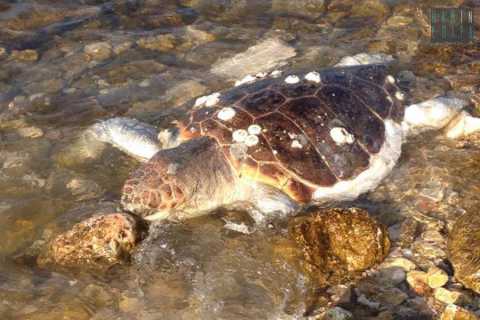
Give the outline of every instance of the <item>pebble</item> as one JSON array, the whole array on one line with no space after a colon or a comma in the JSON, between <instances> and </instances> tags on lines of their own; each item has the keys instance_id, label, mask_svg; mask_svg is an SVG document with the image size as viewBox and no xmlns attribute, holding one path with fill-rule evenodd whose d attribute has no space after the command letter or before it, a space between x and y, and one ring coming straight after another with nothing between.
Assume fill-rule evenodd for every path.
<instances>
[{"instance_id":1,"label":"pebble","mask_svg":"<svg viewBox=\"0 0 480 320\"><path fill-rule=\"evenodd\" d=\"M117 55L119 55L124 52L128 50L133 46L133 42L129 41L125 41L127 42L124 42L114 46L113 48L113 52Z\"/></svg>"},{"instance_id":2,"label":"pebble","mask_svg":"<svg viewBox=\"0 0 480 320\"><path fill-rule=\"evenodd\" d=\"M443 286L447 283L449 278L446 272L438 267L435 266L430 268L429 269L427 273L427 284L432 288L438 288Z\"/></svg>"},{"instance_id":3,"label":"pebble","mask_svg":"<svg viewBox=\"0 0 480 320\"><path fill-rule=\"evenodd\" d=\"M349 286L341 284L342 285L336 285L331 287L327 289L327 293L331 294L331 298L335 303L339 304L344 303L349 303L351 300L352 294L352 290L351 286Z\"/></svg>"},{"instance_id":4,"label":"pebble","mask_svg":"<svg viewBox=\"0 0 480 320\"><path fill-rule=\"evenodd\" d=\"M404 271L408 272L416 269L417 267L415 263L408 259L403 257L398 257L392 260L388 260L382 265L385 267L399 267L403 269Z\"/></svg>"},{"instance_id":5,"label":"pebble","mask_svg":"<svg viewBox=\"0 0 480 320\"><path fill-rule=\"evenodd\" d=\"M85 46L84 51L91 60L104 60L109 59L112 55L112 47L110 43L106 42L96 42Z\"/></svg>"},{"instance_id":6,"label":"pebble","mask_svg":"<svg viewBox=\"0 0 480 320\"><path fill-rule=\"evenodd\" d=\"M43 130L41 128L35 127L24 127L26 128L21 128L17 129L17 133L21 136L25 138L38 138L43 136L44 134Z\"/></svg>"},{"instance_id":7,"label":"pebble","mask_svg":"<svg viewBox=\"0 0 480 320\"><path fill-rule=\"evenodd\" d=\"M101 188L98 184L93 181L81 178L74 178L68 182L66 186L69 191L76 197L80 200L84 200L91 199L98 197L103 193Z\"/></svg>"},{"instance_id":8,"label":"pebble","mask_svg":"<svg viewBox=\"0 0 480 320\"><path fill-rule=\"evenodd\" d=\"M320 16L324 12L325 8L325 0L297 0L293 1L289 0L273 0L271 10L273 14L283 16L281 15L286 15L303 16L309 18L316 18Z\"/></svg>"},{"instance_id":9,"label":"pebble","mask_svg":"<svg viewBox=\"0 0 480 320\"><path fill-rule=\"evenodd\" d=\"M13 50L11 54L11 57L16 60L20 61L31 62L37 61L39 57L37 51L30 49L26 49L28 50Z\"/></svg>"},{"instance_id":10,"label":"pebble","mask_svg":"<svg viewBox=\"0 0 480 320\"><path fill-rule=\"evenodd\" d=\"M360 294L357 299L357 302L370 308L375 309L379 309L380 307L380 303L378 302L372 301L368 299L367 298L364 294Z\"/></svg>"},{"instance_id":11,"label":"pebble","mask_svg":"<svg viewBox=\"0 0 480 320\"><path fill-rule=\"evenodd\" d=\"M474 313L470 311L460 307L454 304L449 304L445 309L441 315L439 320L478 320L478 318Z\"/></svg>"},{"instance_id":12,"label":"pebble","mask_svg":"<svg viewBox=\"0 0 480 320\"><path fill-rule=\"evenodd\" d=\"M406 280L406 273L404 269L400 267L387 267L389 268L385 268L381 269L378 276L382 284L386 284L387 283L391 284L395 286L401 283Z\"/></svg>"},{"instance_id":13,"label":"pebble","mask_svg":"<svg viewBox=\"0 0 480 320\"><path fill-rule=\"evenodd\" d=\"M145 49L153 50L163 52L168 52L174 49L176 45L176 39L174 35L168 34L155 35L157 36L146 37L142 38L137 41L138 46Z\"/></svg>"},{"instance_id":14,"label":"pebble","mask_svg":"<svg viewBox=\"0 0 480 320\"><path fill-rule=\"evenodd\" d=\"M336 307L332 308L327 311L322 319L325 320L346 320L353 319L353 317L352 313L340 307Z\"/></svg>"},{"instance_id":15,"label":"pebble","mask_svg":"<svg viewBox=\"0 0 480 320\"><path fill-rule=\"evenodd\" d=\"M434 296L437 300L447 304L451 304L460 303L466 300L463 296L461 292L456 291L452 291L445 288L436 288L434 291Z\"/></svg>"},{"instance_id":16,"label":"pebble","mask_svg":"<svg viewBox=\"0 0 480 320\"><path fill-rule=\"evenodd\" d=\"M408 297L408 295L398 288L394 287L393 288L389 288L387 289L381 290L377 296L377 298L380 302L382 305L397 306L403 303Z\"/></svg>"},{"instance_id":17,"label":"pebble","mask_svg":"<svg viewBox=\"0 0 480 320\"><path fill-rule=\"evenodd\" d=\"M141 308L141 300L135 297L130 297L126 295L123 294L119 302L119 308L122 312L127 313L131 313L135 312Z\"/></svg>"},{"instance_id":18,"label":"pebble","mask_svg":"<svg viewBox=\"0 0 480 320\"><path fill-rule=\"evenodd\" d=\"M427 273L426 273L422 271L415 271L415 270L407 273L407 277L406 278L407 282L412 290L418 294L420 295L424 295L430 291L430 289L427 284Z\"/></svg>"}]
</instances>

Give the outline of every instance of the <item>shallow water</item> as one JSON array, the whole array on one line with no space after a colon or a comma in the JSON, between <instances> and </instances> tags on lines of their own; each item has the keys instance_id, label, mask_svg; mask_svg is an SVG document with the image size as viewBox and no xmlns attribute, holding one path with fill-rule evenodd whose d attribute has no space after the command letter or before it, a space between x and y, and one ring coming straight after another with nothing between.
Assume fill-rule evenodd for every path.
<instances>
[{"instance_id":1,"label":"shallow water","mask_svg":"<svg viewBox=\"0 0 480 320\"><path fill-rule=\"evenodd\" d=\"M25 255L37 241L101 209L116 208L122 182L138 163L116 150L87 148L82 131L96 121L118 115L132 116L163 128L185 111L178 107L196 96L226 88L249 72L271 71L276 68L318 68L334 64L343 56L364 52L393 54L398 60L392 71L409 70L416 74L414 78L404 73L405 81L401 83L413 102L454 91L473 101L471 108L479 107L480 55L478 43L459 45L435 45L430 42L427 9L432 4L459 5L464 1L348 1L206 1L200 0L158 1L69 1L0 1L0 319L296 319L312 307L312 280L297 267L295 250L289 241L285 224L280 222L273 230L244 235L223 229L222 213L196 219L183 224L160 226L136 256L132 266L119 268L106 275L39 270ZM443 225L443 233L463 210L476 210L479 202L479 176L480 146L476 141L454 142L429 134L411 140L404 146L402 158L392 174L377 190L354 203L365 208L390 227L409 217L426 223ZM228 64L229 58L265 40L274 39L287 49L275 57L259 57L243 67ZM414 253L421 244L412 243L411 249L418 265L428 265L428 259ZM97 50L88 50L87 45L103 41Z\"/></svg>"}]
</instances>

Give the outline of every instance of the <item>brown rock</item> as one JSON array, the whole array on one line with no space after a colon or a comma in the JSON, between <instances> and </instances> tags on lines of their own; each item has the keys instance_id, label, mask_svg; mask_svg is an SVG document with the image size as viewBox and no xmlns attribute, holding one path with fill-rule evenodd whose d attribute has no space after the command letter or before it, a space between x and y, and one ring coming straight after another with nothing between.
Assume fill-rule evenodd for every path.
<instances>
[{"instance_id":1,"label":"brown rock","mask_svg":"<svg viewBox=\"0 0 480 320\"><path fill-rule=\"evenodd\" d=\"M478 293L480 293L480 215L475 211L469 211L459 218L449 234L447 244L449 260L453 266L455 278L465 286L473 290Z\"/></svg>"},{"instance_id":2,"label":"brown rock","mask_svg":"<svg viewBox=\"0 0 480 320\"><path fill-rule=\"evenodd\" d=\"M144 226L128 214L122 213L113 213L110 214L94 216L75 225L68 231L54 238L48 245L44 253L40 255L37 261L40 266L45 266L53 264L65 267L76 267L98 269L106 269L116 264L120 264L128 260L133 249L143 236L143 230Z\"/></svg>"},{"instance_id":3,"label":"brown rock","mask_svg":"<svg viewBox=\"0 0 480 320\"><path fill-rule=\"evenodd\" d=\"M406 280L412 290L416 293L420 295L424 295L430 292L431 292L431 290L427 283L427 273L426 273L422 271L412 271L408 272Z\"/></svg>"},{"instance_id":4,"label":"brown rock","mask_svg":"<svg viewBox=\"0 0 480 320\"><path fill-rule=\"evenodd\" d=\"M290 226L290 234L302 248L307 263L316 268L335 268L342 267L349 271L358 271L367 269L382 261L388 253L390 246L390 242L385 228L370 217L366 211L356 208L349 209L318 209L313 216L294 219Z\"/></svg>"}]
</instances>

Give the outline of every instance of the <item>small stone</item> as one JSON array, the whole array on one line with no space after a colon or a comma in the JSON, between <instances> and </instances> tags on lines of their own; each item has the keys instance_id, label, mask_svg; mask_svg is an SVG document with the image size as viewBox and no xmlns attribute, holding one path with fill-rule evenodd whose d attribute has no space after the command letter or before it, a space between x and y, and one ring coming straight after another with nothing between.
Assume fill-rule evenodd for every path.
<instances>
[{"instance_id":1,"label":"small stone","mask_svg":"<svg viewBox=\"0 0 480 320\"><path fill-rule=\"evenodd\" d=\"M410 287L413 291L420 295L424 295L431 291L427 283L427 273L426 273L422 271L411 271L407 273L407 275L406 280Z\"/></svg>"},{"instance_id":2,"label":"small stone","mask_svg":"<svg viewBox=\"0 0 480 320\"><path fill-rule=\"evenodd\" d=\"M138 311L141 307L141 300L135 297L129 297L123 294L119 301L119 308L122 312L127 313L133 313Z\"/></svg>"},{"instance_id":3,"label":"small stone","mask_svg":"<svg viewBox=\"0 0 480 320\"><path fill-rule=\"evenodd\" d=\"M368 307L372 309L378 309L380 308L380 304L379 302L375 302L368 299L367 299L365 295L361 294L357 299L357 302Z\"/></svg>"},{"instance_id":4,"label":"small stone","mask_svg":"<svg viewBox=\"0 0 480 320\"><path fill-rule=\"evenodd\" d=\"M434 291L434 295L435 299L447 304L451 304L460 303L465 300L461 292L449 290L445 288L436 288Z\"/></svg>"},{"instance_id":5,"label":"small stone","mask_svg":"<svg viewBox=\"0 0 480 320\"><path fill-rule=\"evenodd\" d=\"M90 60L104 60L109 59L112 55L113 51L112 50L112 46L107 42L95 42L84 47L84 52L86 53Z\"/></svg>"},{"instance_id":6,"label":"small stone","mask_svg":"<svg viewBox=\"0 0 480 320\"><path fill-rule=\"evenodd\" d=\"M340 307L335 307L326 311L325 316L321 319L326 320L346 320L353 319L353 317L352 313Z\"/></svg>"},{"instance_id":7,"label":"small stone","mask_svg":"<svg viewBox=\"0 0 480 320\"><path fill-rule=\"evenodd\" d=\"M415 263L408 259L403 257L398 257L392 260L387 260L383 265L383 266L388 267L399 267L408 272L416 269L417 267Z\"/></svg>"},{"instance_id":8,"label":"small stone","mask_svg":"<svg viewBox=\"0 0 480 320\"><path fill-rule=\"evenodd\" d=\"M445 309L440 317L440 320L478 320L478 318L474 313L470 311L460 307L454 304L449 304Z\"/></svg>"},{"instance_id":9,"label":"small stone","mask_svg":"<svg viewBox=\"0 0 480 320\"><path fill-rule=\"evenodd\" d=\"M350 303L351 301L352 294L352 290L350 286L345 285L341 284L342 285L338 285L332 286L327 289L327 293L331 294L331 299L334 303L339 304L346 303Z\"/></svg>"},{"instance_id":10,"label":"small stone","mask_svg":"<svg viewBox=\"0 0 480 320\"><path fill-rule=\"evenodd\" d=\"M271 10L273 14L281 16L286 15L303 16L309 18L316 18L320 16L324 12L325 8L325 0L297 0L293 1L287 0L273 0Z\"/></svg>"},{"instance_id":11,"label":"small stone","mask_svg":"<svg viewBox=\"0 0 480 320\"><path fill-rule=\"evenodd\" d=\"M391 284L395 286L401 283L406 280L406 273L404 269L400 267L387 267L389 268L384 268L380 270L378 275L377 276L382 284L386 284L387 283Z\"/></svg>"},{"instance_id":12,"label":"small stone","mask_svg":"<svg viewBox=\"0 0 480 320\"><path fill-rule=\"evenodd\" d=\"M126 42L121 43L113 47L113 52L117 55L118 55L130 49L133 45L134 44L130 41L126 41Z\"/></svg>"},{"instance_id":13,"label":"small stone","mask_svg":"<svg viewBox=\"0 0 480 320\"><path fill-rule=\"evenodd\" d=\"M170 34L162 34L160 35L142 38L137 41L138 46L142 48L156 51L165 52L172 51L176 46L176 39L174 35Z\"/></svg>"},{"instance_id":14,"label":"small stone","mask_svg":"<svg viewBox=\"0 0 480 320\"><path fill-rule=\"evenodd\" d=\"M397 288L393 288L381 289L376 298L382 305L397 306L403 303L408 297L408 295L401 290Z\"/></svg>"},{"instance_id":15,"label":"small stone","mask_svg":"<svg viewBox=\"0 0 480 320\"><path fill-rule=\"evenodd\" d=\"M438 267L435 266L430 268L429 269L427 273L427 284L432 288L438 288L443 286L447 283L449 278L446 272Z\"/></svg>"},{"instance_id":16,"label":"small stone","mask_svg":"<svg viewBox=\"0 0 480 320\"><path fill-rule=\"evenodd\" d=\"M17 129L17 133L21 136L27 138L38 138L43 136L44 134L43 130L41 128L35 127L24 127L26 128L21 128Z\"/></svg>"},{"instance_id":17,"label":"small stone","mask_svg":"<svg viewBox=\"0 0 480 320\"><path fill-rule=\"evenodd\" d=\"M421 234L421 238L422 240L436 243L444 243L445 241L445 237L442 233L437 230L427 230Z\"/></svg>"},{"instance_id":18,"label":"small stone","mask_svg":"<svg viewBox=\"0 0 480 320\"><path fill-rule=\"evenodd\" d=\"M400 244L402 247L406 247L410 246L415 239L419 234L420 227L420 223L416 220L412 218L408 218L403 221L402 220L402 224L400 228Z\"/></svg>"},{"instance_id":19,"label":"small stone","mask_svg":"<svg viewBox=\"0 0 480 320\"><path fill-rule=\"evenodd\" d=\"M29 62L37 61L39 57L37 51L30 49L26 49L28 50L13 50L11 54L11 57L16 60L22 61Z\"/></svg>"},{"instance_id":20,"label":"small stone","mask_svg":"<svg viewBox=\"0 0 480 320\"><path fill-rule=\"evenodd\" d=\"M151 85L151 81L148 79L146 79L144 80L139 83L139 87L145 88L150 86Z\"/></svg>"},{"instance_id":21,"label":"small stone","mask_svg":"<svg viewBox=\"0 0 480 320\"><path fill-rule=\"evenodd\" d=\"M69 191L79 200L85 200L94 198L99 197L102 193L102 188L96 183L94 181L80 178L74 178L68 182L66 186Z\"/></svg>"}]
</instances>

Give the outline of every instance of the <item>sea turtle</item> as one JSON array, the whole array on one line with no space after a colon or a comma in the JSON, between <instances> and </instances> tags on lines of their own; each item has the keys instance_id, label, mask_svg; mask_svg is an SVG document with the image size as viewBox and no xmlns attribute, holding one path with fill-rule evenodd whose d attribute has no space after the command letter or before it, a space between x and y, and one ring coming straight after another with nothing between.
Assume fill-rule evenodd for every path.
<instances>
[{"instance_id":1,"label":"sea turtle","mask_svg":"<svg viewBox=\"0 0 480 320\"><path fill-rule=\"evenodd\" d=\"M184 219L207 213L219 207L240 208L250 213L255 222L262 224L274 217L292 215L305 205L333 201L351 200L376 187L393 168L400 156L402 143L407 136L431 129L444 129L448 137L456 138L480 130L480 120L461 110L467 105L463 100L452 97L439 97L406 107L406 96L397 86L395 77L389 74L382 56L360 54L343 60L332 68L312 72L283 74L278 71L245 78L237 87L196 99L185 117L177 122L176 128L157 132L154 127L129 118L113 118L93 125L88 131L101 141L107 142L145 161L128 179L123 186L121 204L125 210L149 220L166 219Z\"/></svg>"}]
</instances>

